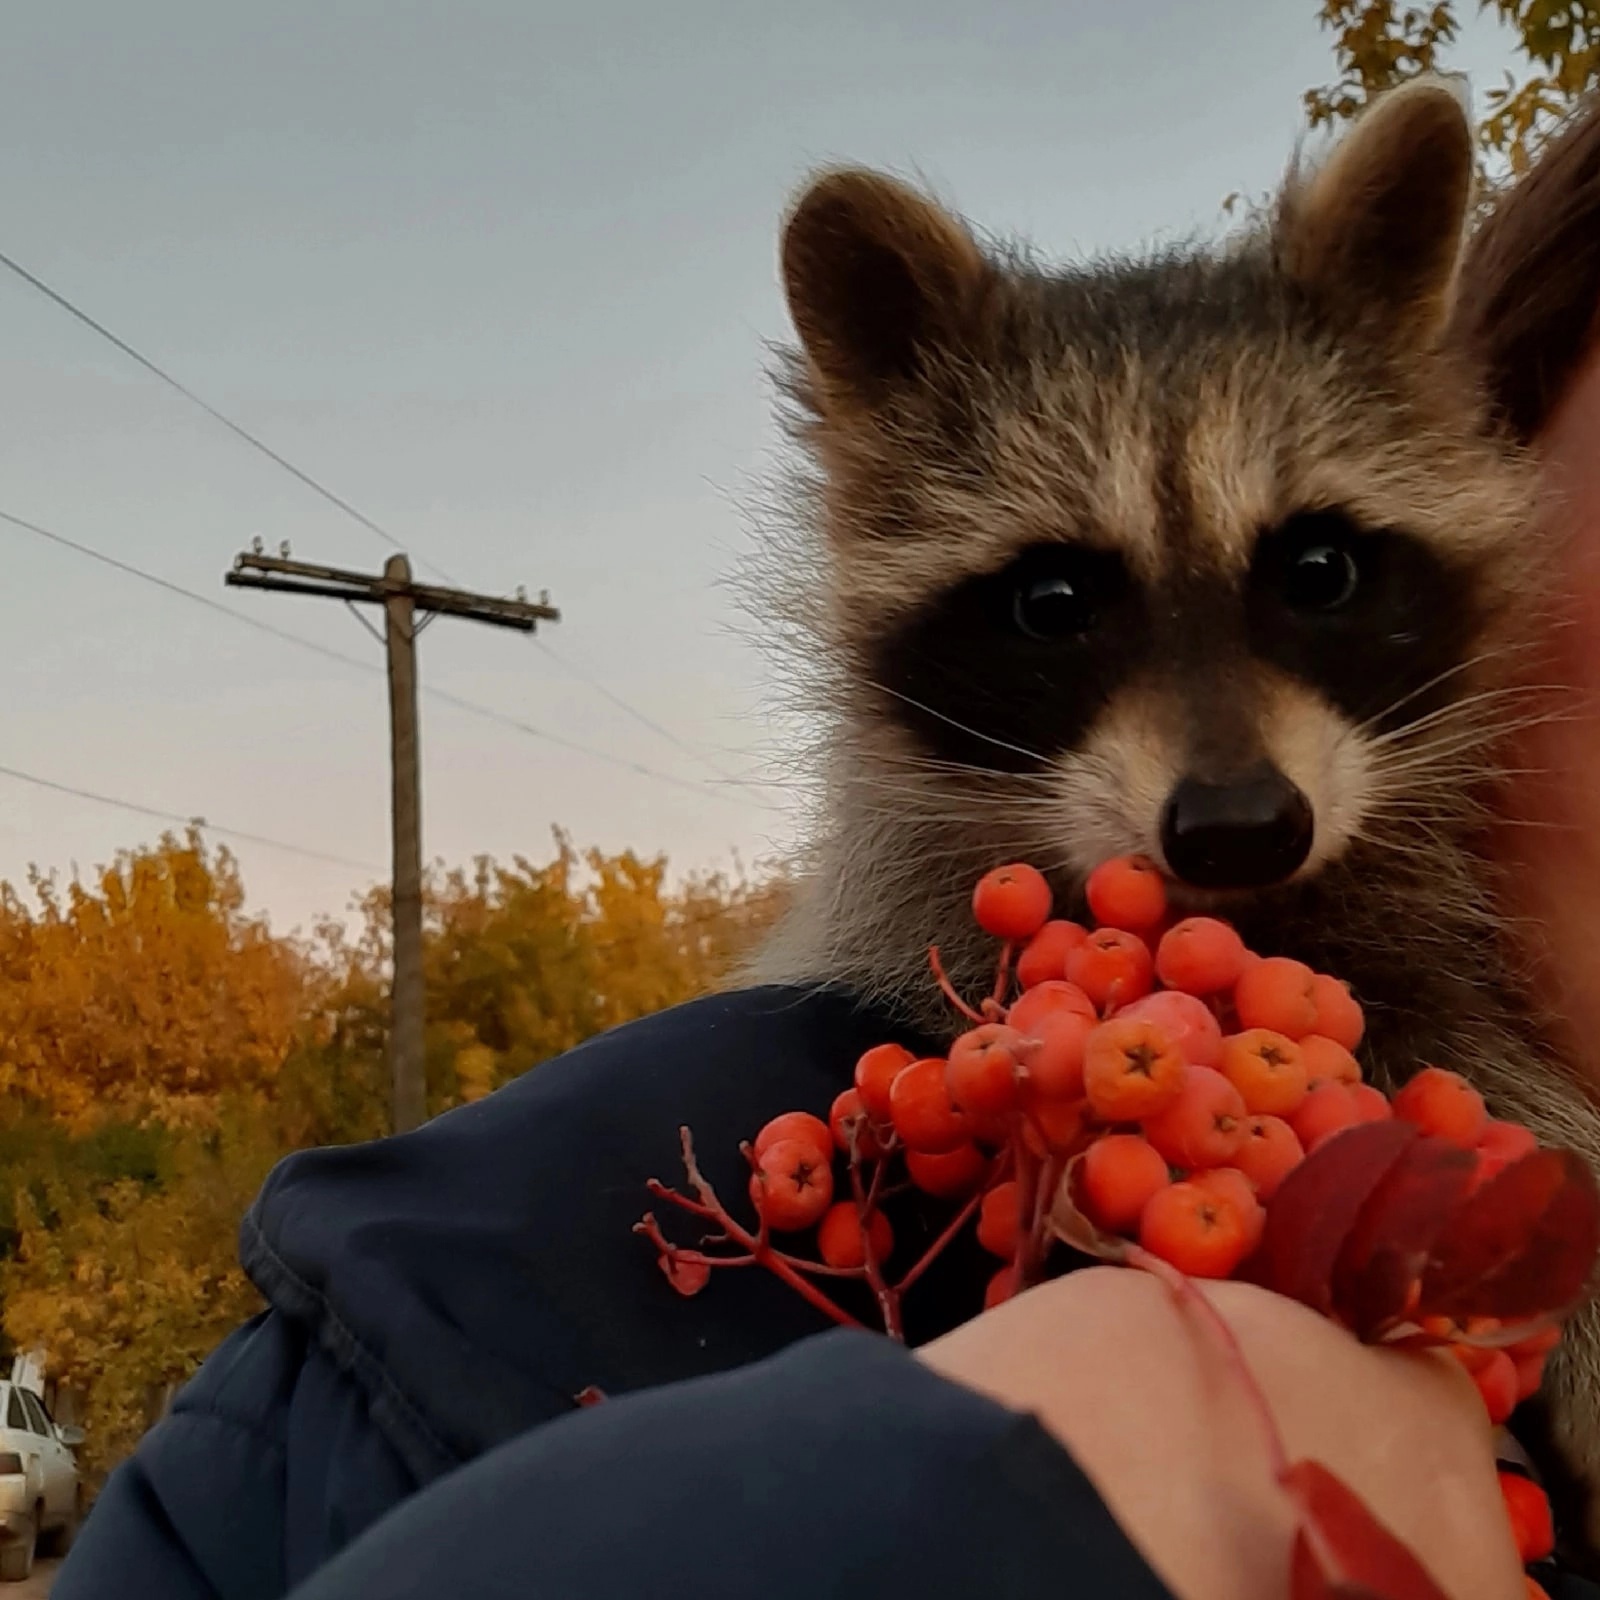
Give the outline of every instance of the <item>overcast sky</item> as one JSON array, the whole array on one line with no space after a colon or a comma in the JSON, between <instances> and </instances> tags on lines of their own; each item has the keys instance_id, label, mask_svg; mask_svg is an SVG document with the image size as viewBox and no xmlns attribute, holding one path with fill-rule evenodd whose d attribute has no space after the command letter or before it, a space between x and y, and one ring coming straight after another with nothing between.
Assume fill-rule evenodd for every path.
<instances>
[{"instance_id":1,"label":"overcast sky","mask_svg":"<svg viewBox=\"0 0 1600 1600\"><path fill-rule=\"evenodd\" d=\"M807 167L842 157L921 174L980 223L1069 257L1217 227L1223 195L1271 185L1297 136L1302 90L1327 78L1332 57L1309 0L1195 0L1094 7L1074 0L811 0L803 7L766 1L280 0L55 0L8 10L0 65L0 247L462 584L491 591L548 588L565 614L548 643L445 619L423 640L423 682L663 776L650 776L424 699L424 829L429 856L545 854L552 823L602 846L665 850L684 868L760 856L790 837L782 789L749 791L716 773L759 779L771 737L761 673L720 580L747 537L739 506L772 459L762 343L785 332L774 272L776 220ZM382 675L346 668L0 523L0 619L12 688L0 704L0 765L347 859L349 866L240 843L251 898L285 927L340 908L387 863L387 725ZM254 534L308 559L377 569L388 548L11 276L0 273L0 509L375 665L382 653L341 606L222 589L222 573ZM95 863L159 831L159 822L0 777L0 876ZM1480 85L1503 65L1495 36L1478 30L1457 58Z\"/></svg>"}]
</instances>

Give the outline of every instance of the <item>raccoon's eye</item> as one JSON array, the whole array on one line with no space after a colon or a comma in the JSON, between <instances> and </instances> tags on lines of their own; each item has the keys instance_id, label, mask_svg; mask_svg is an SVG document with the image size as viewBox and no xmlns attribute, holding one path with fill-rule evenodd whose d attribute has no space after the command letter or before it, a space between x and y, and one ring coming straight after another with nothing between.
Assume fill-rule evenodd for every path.
<instances>
[{"instance_id":1,"label":"raccoon's eye","mask_svg":"<svg viewBox=\"0 0 1600 1600\"><path fill-rule=\"evenodd\" d=\"M1106 604L1114 598L1120 566L1115 557L1104 552L1085 550L1064 550L1030 563L1016 575L1012 598L1012 620L1021 632L1040 641L1078 637L1094 629Z\"/></svg>"},{"instance_id":2,"label":"raccoon's eye","mask_svg":"<svg viewBox=\"0 0 1600 1600\"><path fill-rule=\"evenodd\" d=\"M1362 574L1356 555L1347 545L1335 542L1313 542L1304 545L1290 557L1283 575L1283 596L1288 605L1297 610L1323 612L1336 611L1350 602L1360 585Z\"/></svg>"}]
</instances>

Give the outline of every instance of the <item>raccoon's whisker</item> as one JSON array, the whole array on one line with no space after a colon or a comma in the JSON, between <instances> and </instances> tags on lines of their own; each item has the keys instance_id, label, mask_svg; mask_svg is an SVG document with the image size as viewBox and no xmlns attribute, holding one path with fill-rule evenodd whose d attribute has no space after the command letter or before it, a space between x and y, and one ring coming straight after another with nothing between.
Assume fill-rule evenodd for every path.
<instances>
[{"instance_id":1,"label":"raccoon's whisker","mask_svg":"<svg viewBox=\"0 0 1600 1600\"><path fill-rule=\"evenodd\" d=\"M1046 756L974 728L912 697L893 689L877 680L868 680L871 687L935 718L960 731L987 743L1021 756L1028 760L1043 765L1049 760Z\"/></svg>"},{"instance_id":2,"label":"raccoon's whisker","mask_svg":"<svg viewBox=\"0 0 1600 1600\"><path fill-rule=\"evenodd\" d=\"M1363 735L1370 746L1382 746L1406 741L1420 732L1477 713L1483 706L1564 692L1559 685L1533 684L1484 690L1439 708L1402 726L1369 736ZM1376 718L1352 731L1358 734ZM1387 717L1389 711L1379 714Z\"/></svg>"},{"instance_id":3,"label":"raccoon's whisker","mask_svg":"<svg viewBox=\"0 0 1600 1600\"><path fill-rule=\"evenodd\" d=\"M1364 735L1374 726L1453 678L1503 656L1523 653L1525 647L1512 645L1499 647L1481 652L1449 667L1409 691L1356 725L1353 731ZM1485 692L1492 694L1502 691L1491 690ZM1463 701L1453 703L1457 705L1468 703ZM1511 692L1527 692L1515 689Z\"/></svg>"}]
</instances>

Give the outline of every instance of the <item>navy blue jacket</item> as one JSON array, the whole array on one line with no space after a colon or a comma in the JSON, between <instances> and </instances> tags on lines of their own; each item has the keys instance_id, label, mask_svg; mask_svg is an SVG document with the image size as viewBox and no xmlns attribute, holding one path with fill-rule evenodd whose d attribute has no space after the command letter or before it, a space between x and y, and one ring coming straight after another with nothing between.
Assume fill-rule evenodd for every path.
<instances>
[{"instance_id":1,"label":"navy blue jacket","mask_svg":"<svg viewBox=\"0 0 1600 1600\"><path fill-rule=\"evenodd\" d=\"M725 1271L690 1301L674 1296L632 1226L648 1206L647 1178L681 1179L676 1128L691 1125L707 1176L732 1201L746 1180L737 1145L777 1111L828 1106L861 1050L892 1035L889 1024L838 995L767 989L699 1001L596 1038L494 1095L400 1139L296 1154L275 1171L242 1228L242 1261L270 1308L224 1343L107 1486L53 1590L54 1600L444 1600L445 1596L578 1600L657 1596L950 1600L983 1594L1159 1600L1167 1593L1126 1541L1070 1457L1036 1423L933 1376L887 1340L839 1330L765 1272ZM962 1321L987 1270L971 1242L951 1250L908 1298L908 1335L916 1344ZM908 1194L893 1219L907 1254L932 1233L938 1214ZM591 1385L612 1398L580 1410L576 1396ZM687 1242L686 1223L656 1204L665 1226Z\"/></svg>"}]
</instances>

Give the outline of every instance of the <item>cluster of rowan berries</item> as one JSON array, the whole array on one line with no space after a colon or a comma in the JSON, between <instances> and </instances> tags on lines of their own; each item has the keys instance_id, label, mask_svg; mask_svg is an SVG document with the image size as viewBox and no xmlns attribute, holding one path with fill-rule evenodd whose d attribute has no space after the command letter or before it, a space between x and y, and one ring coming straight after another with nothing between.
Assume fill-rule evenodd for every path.
<instances>
[{"instance_id":1,"label":"cluster of rowan berries","mask_svg":"<svg viewBox=\"0 0 1600 1600\"><path fill-rule=\"evenodd\" d=\"M1538 1148L1528 1129L1489 1117L1483 1098L1458 1074L1425 1067L1391 1099L1364 1079L1355 1054L1366 1028L1361 1006L1345 984L1294 959L1257 956L1226 921L1202 915L1173 920L1160 870L1140 856L1107 861L1086 882L1093 927L1052 917L1052 891L1039 871L1018 863L985 874L972 895L977 924L1002 943L994 992L975 1008L953 990L933 950L934 977L970 1025L942 1056L920 1055L891 1042L867 1050L826 1118L801 1110L773 1117L746 1148L755 1232L733 1221L697 1170L686 1132L683 1141L695 1199L653 1183L652 1192L711 1222L745 1254L725 1258L669 1245L651 1217L641 1224L679 1291L696 1293L717 1265L765 1264L841 1321L853 1321L816 1289L817 1279L853 1277L871 1286L888 1332L899 1334L899 1300L951 1238L975 1219L978 1242L1001 1261L983 1297L991 1307L1044 1276L1045 1259L1059 1242L1104 1258L1163 1263L1188 1279L1239 1275L1261 1244L1271 1201L1291 1172L1347 1129L1394 1118L1472 1155L1472 1190ZM1416 1318L1415 1338L1447 1347L1471 1374L1496 1424L1537 1389L1560 1328L1545 1324L1520 1339L1491 1319ZM932 1248L894 1282L886 1273L897 1244L882 1202L903 1182L960 1206ZM1549 1509L1536 1485L1507 1476L1506 1503L1525 1561L1543 1560L1551 1546ZM777 1249L770 1236L815 1229L816 1261Z\"/></svg>"}]
</instances>

